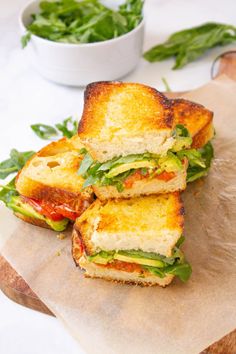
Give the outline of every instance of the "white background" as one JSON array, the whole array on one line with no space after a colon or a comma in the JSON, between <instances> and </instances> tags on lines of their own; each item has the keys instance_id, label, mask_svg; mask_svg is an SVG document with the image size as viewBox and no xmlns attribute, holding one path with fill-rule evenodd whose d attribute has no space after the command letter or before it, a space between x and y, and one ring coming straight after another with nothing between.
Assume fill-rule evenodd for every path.
<instances>
[{"instance_id":1,"label":"white background","mask_svg":"<svg viewBox=\"0 0 236 354\"><path fill-rule=\"evenodd\" d=\"M35 136L29 128L30 124L39 123L53 124L71 115L78 118L81 114L83 101L83 89L63 87L46 81L37 74L26 60L24 52L20 47L19 40L18 18L20 10L27 1L23 0L0 0L0 160L7 158L11 148L16 148L21 151L28 150L37 150L45 143ZM83 353L83 351L64 329L61 323L56 319L25 308L10 301L0 291L0 354L66 354ZM164 40L174 31L200 24L207 21L215 21L236 24L236 0L230 0L161 0L146 0L145 10L146 30L144 49ZM220 53L235 46L232 45L224 48L217 48L209 52L201 59L181 70L172 71L173 59L160 63L150 64L142 59L137 69L123 80L128 81L142 82L155 87L160 90L165 90L161 78L166 78L172 90L183 91L198 87L210 80L210 69L212 61Z\"/></svg>"}]
</instances>

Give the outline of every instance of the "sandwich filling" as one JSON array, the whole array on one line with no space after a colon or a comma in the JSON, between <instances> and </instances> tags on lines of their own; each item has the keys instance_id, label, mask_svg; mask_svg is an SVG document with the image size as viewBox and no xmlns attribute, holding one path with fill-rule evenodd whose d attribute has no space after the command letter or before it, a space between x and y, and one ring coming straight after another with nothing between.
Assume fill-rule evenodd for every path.
<instances>
[{"instance_id":1,"label":"sandwich filling","mask_svg":"<svg viewBox=\"0 0 236 354\"><path fill-rule=\"evenodd\" d=\"M126 156L119 156L103 163L93 160L89 153L84 149L80 152L84 154L84 158L79 169L78 174L83 176L85 180L83 188L92 185L105 186L114 185L120 193L126 188L132 188L134 182L144 179L146 180L155 179L163 180L167 182L176 177L178 173L184 169L186 160L188 161L187 182L189 182L206 175L210 166L213 155L213 149L211 143L206 144L202 149L191 149L192 139L187 129L181 125L177 125L172 135L175 139L175 143L165 156L153 154L149 152L141 154L134 154Z\"/></svg>"},{"instance_id":2,"label":"sandwich filling","mask_svg":"<svg viewBox=\"0 0 236 354\"><path fill-rule=\"evenodd\" d=\"M139 277L145 278L145 276L154 275L163 278L170 274L177 276L184 282L188 280L191 274L192 270L179 247L184 242L184 237L182 236L173 249L170 258L157 253L151 252L145 252L141 250L124 250L102 251L88 256L83 248L83 250L83 255L88 262L92 262L101 267L111 268L128 272L138 272ZM79 246L83 247L81 242ZM77 241L80 242L79 237Z\"/></svg>"},{"instance_id":3,"label":"sandwich filling","mask_svg":"<svg viewBox=\"0 0 236 354\"><path fill-rule=\"evenodd\" d=\"M81 213L81 210L74 210L69 206L65 204L55 205L57 204L47 201L39 201L35 199L22 196L17 191L15 187L15 177L0 193L0 198L5 204L5 205L16 213L24 216L27 218L35 219L43 221L48 225L55 231L64 231L66 228L70 220L74 221ZM83 201L82 209L85 210L87 206L86 201Z\"/></svg>"}]
</instances>

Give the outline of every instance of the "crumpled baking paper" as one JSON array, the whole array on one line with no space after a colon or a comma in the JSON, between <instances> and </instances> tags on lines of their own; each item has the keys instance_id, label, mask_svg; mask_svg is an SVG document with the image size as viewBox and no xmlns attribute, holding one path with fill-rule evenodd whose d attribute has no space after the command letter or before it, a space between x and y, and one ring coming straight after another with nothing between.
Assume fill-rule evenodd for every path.
<instances>
[{"instance_id":1,"label":"crumpled baking paper","mask_svg":"<svg viewBox=\"0 0 236 354\"><path fill-rule=\"evenodd\" d=\"M101 280L85 279L79 269L75 267L71 254L70 236L63 240L56 239L56 233L25 224L1 208L2 255L6 258L40 298L65 325L69 331L80 343L88 353L119 354L127 353L131 354L152 353L159 354L198 353L236 327L236 153L236 83L226 77L220 77L201 88L192 92L184 97L202 104L214 111L214 122L216 133L214 141L215 159L208 177L190 184L183 194L186 214L185 221L185 233L186 239L183 249L193 269L192 277L185 285L177 279L165 289L158 287L147 288L111 283Z\"/></svg>"}]
</instances>

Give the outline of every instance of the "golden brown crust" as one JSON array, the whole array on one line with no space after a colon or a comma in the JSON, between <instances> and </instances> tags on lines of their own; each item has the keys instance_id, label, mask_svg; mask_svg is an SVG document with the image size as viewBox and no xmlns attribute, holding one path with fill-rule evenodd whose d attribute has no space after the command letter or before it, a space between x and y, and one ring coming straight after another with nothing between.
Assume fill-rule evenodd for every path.
<instances>
[{"instance_id":1,"label":"golden brown crust","mask_svg":"<svg viewBox=\"0 0 236 354\"><path fill-rule=\"evenodd\" d=\"M174 118L174 126L177 124L182 124L187 128L193 139L192 146L194 148L200 148L205 145L208 141L212 139L214 134L213 121L213 112L212 112L201 105L184 99L172 99L171 101L173 106Z\"/></svg>"},{"instance_id":2,"label":"golden brown crust","mask_svg":"<svg viewBox=\"0 0 236 354\"><path fill-rule=\"evenodd\" d=\"M90 213L89 216L89 221L87 218L87 213L85 216L85 211L80 217L76 219L76 221L74 225L74 230L76 231L80 241L76 241L80 243L80 245L81 249L85 250L86 254L91 255L94 253L93 246L90 241L92 233L93 233L93 221L90 221ZM96 199L90 206L88 209L92 211L92 213L98 213L102 203L99 199Z\"/></svg>"},{"instance_id":3,"label":"golden brown crust","mask_svg":"<svg viewBox=\"0 0 236 354\"><path fill-rule=\"evenodd\" d=\"M73 150L75 150L79 152L84 146L77 135L76 135L69 139L65 137L62 138L56 141L50 143L41 149L37 152L37 156L41 157L52 156ZM81 160L82 156L80 156Z\"/></svg>"},{"instance_id":4,"label":"golden brown crust","mask_svg":"<svg viewBox=\"0 0 236 354\"><path fill-rule=\"evenodd\" d=\"M79 266L79 260L82 256L85 250L83 240L80 234L78 228L77 230L75 223L73 228L72 235L72 246L71 250L73 259L76 265Z\"/></svg>"},{"instance_id":5,"label":"golden brown crust","mask_svg":"<svg viewBox=\"0 0 236 354\"><path fill-rule=\"evenodd\" d=\"M67 205L76 211L83 211L85 204L89 205L93 200L93 193L91 187L82 190L83 178L77 174L78 169L83 156L78 153L83 146L77 136L70 139L63 138L58 141L49 144L43 148L32 157L18 174L16 180L16 188L21 195L38 200L43 200L58 204L65 204Z\"/></svg>"},{"instance_id":6,"label":"golden brown crust","mask_svg":"<svg viewBox=\"0 0 236 354\"><path fill-rule=\"evenodd\" d=\"M71 207L74 211L81 209L84 200L90 204L93 200L93 195L87 191L80 193L73 193L63 189L49 186L42 183L33 181L29 178L24 177L24 183L26 183L26 191L23 190L23 188L18 189L21 195L38 200L42 200L51 202L57 204L65 204Z\"/></svg>"},{"instance_id":7,"label":"golden brown crust","mask_svg":"<svg viewBox=\"0 0 236 354\"><path fill-rule=\"evenodd\" d=\"M112 282L116 284L121 284L134 285L144 287L150 287L158 285L164 288L168 285L169 285L173 278L170 278L166 284L162 285L157 283L147 282L142 282L138 280L133 281L129 280L116 280L110 277L104 277L92 276L88 274L84 274L85 278L97 279L101 279L107 281Z\"/></svg>"},{"instance_id":8,"label":"golden brown crust","mask_svg":"<svg viewBox=\"0 0 236 354\"><path fill-rule=\"evenodd\" d=\"M135 136L148 130L152 131L164 129L171 129L173 122L171 103L165 96L153 88L141 84L116 82L96 82L88 85L85 91L84 102L84 110L79 124L78 133L81 138L90 138L102 135L108 137L115 133L122 132L127 133L131 136ZM113 121L116 126L111 127L109 122Z\"/></svg>"}]
</instances>

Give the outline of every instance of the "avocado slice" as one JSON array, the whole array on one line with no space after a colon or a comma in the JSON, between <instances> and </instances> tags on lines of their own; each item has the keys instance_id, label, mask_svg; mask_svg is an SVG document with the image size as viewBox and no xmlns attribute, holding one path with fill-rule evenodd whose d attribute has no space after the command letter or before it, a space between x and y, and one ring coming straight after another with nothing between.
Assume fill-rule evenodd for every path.
<instances>
[{"instance_id":1,"label":"avocado slice","mask_svg":"<svg viewBox=\"0 0 236 354\"><path fill-rule=\"evenodd\" d=\"M172 153L170 152L168 152L167 156L161 157L158 162L160 167L160 173L164 171L169 172L174 172L182 170L183 167L180 159Z\"/></svg>"},{"instance_id":2,"label":"avocado slice","mask_svg":"<svg viewBox=\"0 0 236 354\"><path fill-rule=\"evenodd\" d=\"M123 164L113 168L104 176L107 178L111 178L116 176L122 173L132 169L147 168L155 168L157 165L154 160L150 161L146 160L141 160L143 161L139 161L130 163Z\"/></svg>"},{"instance_id":3,"label":"avocado slice","mask_svg":"<svg viewBox=\"0 0 236 354\"><path fill-rule=\"evenodd\" d=\"M124 262L135 263L137 264L151 266L160 268L165 267L165 263L159 260L149 259L145 258L131 257L121 254L117 253L115 254L114 255L114 259L116 259Z\"/></svg>"},{"instance_id":4,"label":"avocado slice","mask_svg":"<svg viewBox=\"0 0 236 354\"><path fill-rule=\"evenodd\" d=\"M175 142L172 148L170 149L174 152L177 152L186 148L189 148L191 146L192 142L192 138L190 137L177 137Z\"/></svg>"},{"instance_id":5,"label":"avocado slice","mask_svg":"<svg viewBox=\"0 0 236 354\"><path fill-rule=\"evenodd\" d=\"M87 256L87 259L92 262L100 264L104 264L105 265L114 259L113 255L114 253L104 251L100 251L99 253L92 256Z\"/></svg>"},{"instance_id":6,"label":"avocado slice","mask_svg":"<svg viewBox=\"0 0 236 354\"><path fill-rule=\"evenodd\" d=\"M65 218L59 221L54 221L42 215L36 211L35 210L32 206L22 200L20 196L13 196L7 206L15 212L21 213L22 214L28 217L34 218L45 221L52 229L59 232L60 231L64 231L66 228L69 221L67 218Z\"/></svg>"}]
</instances>

